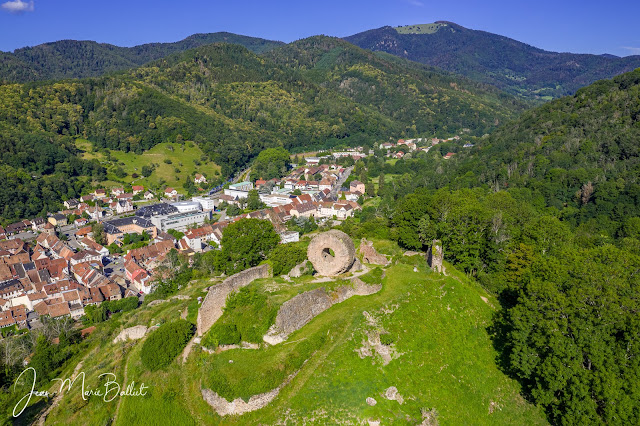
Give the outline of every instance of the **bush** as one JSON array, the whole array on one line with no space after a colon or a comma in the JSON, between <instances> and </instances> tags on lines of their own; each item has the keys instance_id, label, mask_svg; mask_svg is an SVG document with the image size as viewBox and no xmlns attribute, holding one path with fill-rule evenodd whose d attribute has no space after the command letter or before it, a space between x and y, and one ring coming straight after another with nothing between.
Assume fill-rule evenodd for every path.
<instances>
[{"instance_id":1,"label":"bush","mask_svg":"<svg viewBox=\"0 0 640 426\"><path fill-rule=\"evenodd\" d=\"M392 344L394 341L393 337L389 334L388 333L384 334L381 334L380 336L380 340L381 344L388 346Z\"/></svg>"},{"instance_id":2,"label":"bush","mask_svg":"<svg viewBox=\"0 0 640 426\"><path fill-rule=\"evenodd\" d=\"M165 324L151 334L144 342L141 352L141 359L144 366L151 371L155 371L168 365L180 354L194 333L194 329L193 324L185 320L180 319Z\"/></svg>"},{"instance_id":3,"label":"bush","mask_svg":"<svg viewBox=\"0 0 640 426\"><path fill-rule=\"evenodd\" d=\"M137 297L131 296L115 301L103 302L107 304L107 309L113 313L121 311L122 312L127 312L136 309L138 306L139 301Z\"/></svg>"},{"instance_id":4,"label":"bush","mask_svg":"<svg viewBox=\"0 0 640 426\"><path fill-rule=\"evenodd\" d=\"M242 337L235 324L226 324L218 322L211 329L202 343L206 346L216 347L219 345L231 345L240 343Z\"/></svg>"},{"instance_id":5,"label":"bush","mask_svg":"<svg viewBox=\"0 0 640 426\"><path fill-rule=\"evenodd\" d=\"M275 276L288 273L292 268L302 262L306 257L306 251L295 243L289 243L285 244L281 244L275 247L268 257L272 264L274 277Z\"/></svg>"}]
</instances>

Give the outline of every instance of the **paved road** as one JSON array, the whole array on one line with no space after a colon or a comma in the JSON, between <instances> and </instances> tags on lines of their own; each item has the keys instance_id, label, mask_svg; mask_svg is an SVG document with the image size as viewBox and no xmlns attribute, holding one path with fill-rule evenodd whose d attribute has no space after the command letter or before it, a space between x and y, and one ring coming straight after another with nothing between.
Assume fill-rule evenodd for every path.
<instances>
[{"instance_id":1,"label":"paved road","mask_svg":"<svg viewBox=\"0 0 640 426\"><path fill-rule=\"evenodd\" d=\"M222 221L226 220L226 209L221 211L220 212L220 216L217 220L217 222L224 222Z\"/></svg>"},{"instance_id":2,"label":"paved road","mask_svg":"<svg viewBox=\"0 0 640 426\"><path fill-rule=\"evenodd\" d=\"M330 195L329 193L329 197L333 198L337 198L337 193L340 189L343 183L347 180L351 173L354 167L355 166L351 166L346 169L343 175L343 177L339 179L337 183L332 189Z\"/></svg>"}]
</instances>

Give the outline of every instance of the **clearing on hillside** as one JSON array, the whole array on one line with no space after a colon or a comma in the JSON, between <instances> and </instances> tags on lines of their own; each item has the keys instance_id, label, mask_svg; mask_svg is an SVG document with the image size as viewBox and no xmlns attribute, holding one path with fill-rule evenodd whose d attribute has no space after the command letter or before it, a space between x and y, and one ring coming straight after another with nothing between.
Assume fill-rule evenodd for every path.
<instances>
[{"instance_id":1,"label":"clearing on hillside","mask_svg":"<svg viewBox=\"0 0 640 426\"><path fill-rule=\"evenodd\" d=\"M400 26L393 28L400 34L431 34L435 33L442 28L448 25L444 23L431 23L429 24L420 24L412 25Z\"/></svg>"},{"instance_id":2,"label":"clearing on hillside","mask_svg":"<svg viewBox=\"0 0 640 426\"><path fill-rule=\"evenodd\" d=\"M184 144L172 143L161 143L139 155L132 152L126 152L114 150L107 150L108 156L104 154L104 150L95 151L91 142L84 139L76 139L76 146L83 152L82 159L91 159L96 158L104 164L108 172L108 180L115 181L112 186L122 185L116 182L119 181L136 184L151 188L156 188L162 184L170 186L181 192L184 183L194 172L206 175L209 181L219 176L220 172L220 167L209 160L195 143L187 140ZM142 177L142 167L146 165L156 165L153 172L148 178ZM119 166L127 175L122 178L117 177L114 171ZM131 177L134 173L140 176L137 178Z\"/></svg>"}]
</instances>

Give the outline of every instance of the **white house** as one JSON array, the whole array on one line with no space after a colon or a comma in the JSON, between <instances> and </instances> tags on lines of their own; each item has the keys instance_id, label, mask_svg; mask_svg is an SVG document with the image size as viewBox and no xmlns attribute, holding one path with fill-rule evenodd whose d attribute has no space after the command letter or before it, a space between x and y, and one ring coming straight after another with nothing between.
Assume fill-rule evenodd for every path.
<instances>
[{"instance_id":1,"label":"white house","mask_svg":"<svg viewBox=\"0 0 640 426\"><path fill-rule=\"evenodd\" d=\"M117 214L121 214L133 211L134 209L133 205L129 199L120 199L116 204L116 212Z\"/></svg>"},{"instance_id":2,"label":"white house","mask_svg":"<svg viewBox=\"0 0 640 426\"><path fill-rule=\"evenodd\" d=\"M175 189L171 187L167 187L164 191L164 195L167 197L172 198L176 197L178 194L178 193Z\"/></svg>"}]
</instances>

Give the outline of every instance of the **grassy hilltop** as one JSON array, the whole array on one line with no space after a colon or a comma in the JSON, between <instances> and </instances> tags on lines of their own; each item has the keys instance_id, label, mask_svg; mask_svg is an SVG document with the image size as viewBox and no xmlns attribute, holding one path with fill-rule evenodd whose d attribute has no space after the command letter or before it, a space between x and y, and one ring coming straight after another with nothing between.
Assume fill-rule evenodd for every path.
<instances>
[{"instance_id":1,"label":"grassy hilltop","mask_svg":"<svg viewBox=\"0 0 640 426\"><path fill-rule=\"evenodd\" d=\"M448 277L432 273L420 256L405 257L396 244L381 240L374 243L381 252L394 255L395 263L384 271L383 288L379 293L368 296L356 296L330 308L278 345L257 350L237 349L214 354L205 353L196 345L184 366L179 356L169 367L154 373L147 372L140 359L141 341L115 344L110 343L121 328L136 325L151 325L179 317L187 309L187 319L195 321L198 297L205 286L212 284L208 279L196 280L179 293L189 296L189 300L174 300L155 306L146 306L101 324L84 356L83 369L89 377L87 387L98 387L97 374L108 371L117 374L119 383L144 382L149 388L147 396L123 398L107 404L97 397L84 402L77 391L69 392L46 420L52 424L104 424L115 416L115 424L271 424L286 422L318 424L337 423L355 424L377 419L384 423L418 424L423 421L423 413L436 416L439 424L545 424L544 413L521 398L518 384L503 374L496 365L497 352L493 348L487 329L498 303L478 285L447 265ZM289 361L297 357L305 360L297 375L266 408L239 416L220 418L202 398L201 387L208 387L229 399L240 397L247 399L252 395L271 390L294 369ZM288 282L280 278L258 280L245 289L267 296L268 303L255 306L259 318L261 309L273 309L297 294L321 286L327 288L344 285L346 281L314 283L309 276ZM367 333L385 333L391 343L392 360L386 366L379 355L361 357L358 351L367 339ZM402 404L381 397L389 386L395 386L404 400ZM374 269L362 277L366 282L380 282L382 271ZM236 313L228 309L219 321L226 321ZM368 406L367 397L375 398L377 405Z\"/></svg>"}]
</instances>

